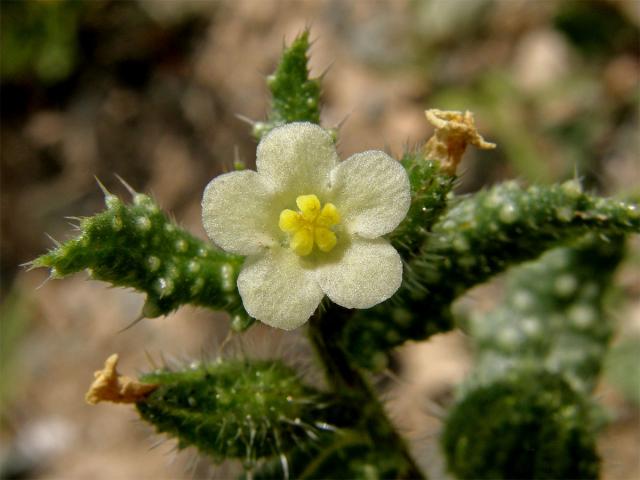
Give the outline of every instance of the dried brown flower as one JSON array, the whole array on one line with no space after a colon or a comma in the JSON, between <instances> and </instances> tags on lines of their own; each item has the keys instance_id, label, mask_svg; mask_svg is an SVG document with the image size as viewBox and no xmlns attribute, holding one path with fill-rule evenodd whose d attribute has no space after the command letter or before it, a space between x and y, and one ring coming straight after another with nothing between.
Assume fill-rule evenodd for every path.
<instances>
[{"instance_id":1,"label":"dried brown flower","mask_svg":"<svg viewBox=\"0 0 640 480\"><path fill-rule=\"evenodd\" d=\"M87 403L92 404L96 404L101 401L109 401L115 403L135 403L142 399L158 387L156 384L145 384L125 376L121 376L117 371L118 355L113 353L105 362L104 368L94 373L95 379L85 396Z\"/></svg>"},{"instance_id":2,"label":"dried brown flower","mask_svg":"<svg viewBox=\"0 0 640 480\"><path fill-rule=\"evenodd\" d=\"M439 160L442 170L454 175L468 144L471 144L481 149L492 149L496 147L495 143L486 142L478 132L475 125L472 112L446 111L435 109L430 109L425 112L427 119L436 129L433 135L427 142L424 147L427 158Z\"/></svg>"}]
</instances>

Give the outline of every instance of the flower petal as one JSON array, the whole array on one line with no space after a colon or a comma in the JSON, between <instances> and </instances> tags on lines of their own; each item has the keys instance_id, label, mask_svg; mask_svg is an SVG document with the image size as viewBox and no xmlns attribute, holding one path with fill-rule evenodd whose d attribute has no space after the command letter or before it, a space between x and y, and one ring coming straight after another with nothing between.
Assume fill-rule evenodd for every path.
<instances>
[{"instance_id":1,"label":"flower petal","mask_svg":"<svg viewBox=\"0 0 640 480\"><path fill-rule=\"evenodd\" d=\"M321 195L327 190L330 172L338 162L338 157L333 139L327 131L315 124L298 122L288 124L274 129L263 138L257 148L257 157L256 164L258 173L271 181L278 192L287 192L294 199L299 195L317 194Z\"/></svg>"},{"instance_id":2,"label":"flower petal","mask_svg":"<svg viewBox=\"0 0 640 480\"><path fill-rule=\"evenodd\" d=\"M207 186L204 193L202 203L204 228L213 242L226 251L243 255L259 253L263 247L273 245L277 239L278 216L279 212L274 215L271 209L272 195L267 186L255 171L245 170L221 175L213 179Z\"/></svg>"},{"instance_id":3,"label":"flower petal","mask_svg":"<svg viewBox=\"0 0 640 480\"><path fill-rule=\"evenodd\" d=\"M251 316L273 327L289 330L296 328L306 322L316 309L324 295L315 278L312 271L304 268L303 263L298 256L289 250L276 247L268 250L262 255L247 257L237 281L239 291L245 308Z\"/></svg>"},{"instance_id":4,"label":"flower petal","mask_svg":"<svg viewBox=\"0 0 640 480\"><path fill-rule=\"evenodd\" d=\"M406 215L410 205L410 186L407 174L402 165L382 151L366 151L352 156L338 165L331 173L332 192L331 197L342 217L342 222L349 231L365 238L375 238L394 230Z\"/></svg>"},{"instance_id":5,"label":"flower petal","mask_svg":"<svg viewBox=\"0 0 640 480\"><path fill-rule=\"evenodd\" d=\"M325 294L334 302L346 308L369 308L391 297L401 285L402 279L402 261L396 250L384 239L367 240L354 237L350 242L339 243L327 256L327 260L319 263L316 269L316 278Z\"/></svg>"}]
</instances>

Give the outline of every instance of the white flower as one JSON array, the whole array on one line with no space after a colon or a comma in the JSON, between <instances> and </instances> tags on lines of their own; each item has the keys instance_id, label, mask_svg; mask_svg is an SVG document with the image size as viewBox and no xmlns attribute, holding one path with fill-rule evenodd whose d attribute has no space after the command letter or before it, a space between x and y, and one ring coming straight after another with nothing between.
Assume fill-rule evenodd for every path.
<instances>
[{"instance_id":1,"label":"white flower","mask_svg":"<svg viewBox=\"0 0 640 480\"><path fill-rule=\"evenodd\" d=\"M393 231L406 215L410 204L410 186L406 171L399 163L381 151L366 151L340 162L331 135L319 126L309 123L291 123L273 130L262 139L257 148L257 171L245 170L220 175L211 181L205 190L202 203L204 227L213 242L226 251L247 256L238 279L238 288L245 308L251 316L269 325L288 330L296 328L309 319L325 295L337 304L347 308L369 308L391 297L400 286L402 278L402 261L396 250L381 236Z\"/></svg>"}]
</instances>

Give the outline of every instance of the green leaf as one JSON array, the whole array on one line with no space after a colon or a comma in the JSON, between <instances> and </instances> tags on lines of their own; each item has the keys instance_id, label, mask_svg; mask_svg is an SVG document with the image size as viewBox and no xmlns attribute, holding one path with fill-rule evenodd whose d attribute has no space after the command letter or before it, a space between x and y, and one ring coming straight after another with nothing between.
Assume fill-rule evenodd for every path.
<instances>
[{"instance_id":1,"label":"green leaf","mask_svg":"<svg viewBox=\"0 0 640 480\"><path fill-rule=\"evenodd\" d=\"M390 235L390 240L394 246L405 260L415 255L427 237L433 225L447 207L447 197L454 185L455 177L441 170L438 161L427 159L421 150L404 153L401 162L407 172L410 181L411 191L411 205L406 217Z\"/></svg>"},{"instance_id":2,"label":"green leaf","mask_svg":"<svg viewBox=\"0 0 640 480\"><path fill-rule=\"evenodd\" d=\"M267 85L272 95L271 108L266 122L259 122L254 125L254 134L258 140L275 127L292 122L309 122L319 124L320 118L320 79L310 79L308 67L309 31L306 30L298 36L290 46L284 50L281 60L275 72L267 78Z\"/></svg>"},{"instance_id":3,"label":"green leaf","mask_svg":"<svg viewBox=\"0 0 640 480\"><path fill-rule=\"evenodd\" d=\"M524 368L541 368L564 376L576 391L587 393L592 391L603 364L613 327L606 317L603 302L614 272L623 255L623 239L618 237L605 241L596 236L590 236L573 248L563 247L549 251L538 260L518 267L509 274L505 300L501 306L485 315L471 315L470 332L476 343L477 349L476 369L472 375L472 383L487 383L513 369Z\"/></svg>"},{"instance_id":4,"label":"green leaf","mask_svg":"<svg viewBox=\"0 0 640 480\"><path fill-rule=\"evenodd\" d=\"M133 203L128 205L115 196L106 194L107 209L103 212L80 220L80 235L33 261L32 267L50 267L52 278L60 278L86 269L91 278L108 282L116 286L133 288L148 295L142 314L150 318L169 313L184 304L188 304L229 311L233 317L232 325L240 330L246 328L253 322L244 310L235 284L244 258L225 253L194 237L171 222L150 197L142 194L135 194Z\"/></svg>"},{"instance_id":5,"label":"green leaf","mask_svg":"<svg viewBox=\"0 0 640 480\"><path fill-rule=\"evenodd\" d=\"M403 285L393 298L371 309L358 311L343 327L341 345L358 365L374 369L384 368L387 363L387 351L409 340L422 340L435 333L450 330L453 326L450 310L451 302L467 290L514 265L536 258L549 249L571 242L590 232L612 236L640 231L640 209L637 205L585 194L574 180L561 185L535 186L523 189L512 181L471 196L459 202L439 218L417 256L405 265Z\"/></svg>"},{"instance_id":6,"label":"green leaf","mask_svg":"<svg viewBox=\"0 0 640 480\"><path fill-rule=\"evenodd\" d=\"M417 281L429 289L437 286L439 290L449 291L454 298L469 288L482 282L512 265L536 258L546 250L573 240L589 232L605 235L618 235L640 231L640 208L636 205L605 198L593 197L582 192L577 181L570 181L561 185L545 186L534 186L524 189L511 182L477 194L461 202L444 215L433 228L433 234L422 248L422 256L413 265Z\"/></svg>"},{"instance_id":7,"label":"green leaf","mask_svg":"<svg viewBox=\"0 0 640 480\"><path fill-rule=\"evenodd\" d=\"M72 74L78 63L79 30L83 13L89 8L87 3L70 0L61 0L54 2L43 2L27 1L3 3L0 30L0 42L3 46L0 62L0 76L3 80L16 81L28 80L33 78L46 84L51 84L65 80Z\"/></svg>"},{"instance_id":8,"label":"green leaf","mask_svg":"<svg viewBox=\"0 0 640 480\"><path fill-rule=\"evenodd\" d=\"M392 449L386 450L372 441L366 432L359 432L355 430L342 430L335 434L324 434L312 446L306 445L301 448L295 448L280 458L269 460L249 475L244 476L243 480L250 478L261 480L285 478L294 478L300 480L343 478L358 480L365 480L389 478L399 479L404 478L416 478L412 475L408 475L410 468L405 459Z\"/></svg>"},{"instance_id":9,"label":"green leaf","mask_svg":"<svg viewBox=\"0 0 640 480\"><path fill-rule=\"evenodd\" d=\"M180 371L160 371L141 376L142 381L161 385L156 390L137 405L140 415L160 432L177 438L180 449L192 445L219 461L229 458L240 458L250 468L258 458L278 456L296 447L316 441L319 435L334 427L331 412L335 403L324 394L302 383L295 371L279 362L261 361L225 361Z\"/></svg>"},{"instance_id":10,"label":"green leaf","mask_svg":"<svg viewBox=\"0 0 640 480\"><path fill-rule=\"evenodd\" d=\"M510 377L472 391L453 407L446 420L441 442L446 457L449 470L458 478L491 479L594 479L598 477L599 464L590 405L558 375L536 372L524 372L517 376Z\"/></svg>"}]
</instances>

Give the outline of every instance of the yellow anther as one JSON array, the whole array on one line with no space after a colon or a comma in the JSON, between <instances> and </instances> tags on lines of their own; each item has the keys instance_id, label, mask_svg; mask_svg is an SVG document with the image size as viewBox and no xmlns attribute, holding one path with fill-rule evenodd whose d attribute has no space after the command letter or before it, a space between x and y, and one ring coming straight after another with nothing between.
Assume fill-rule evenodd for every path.
<instances>
[{"instance_id":1,"label":"yellow anther","mask_svg":"<svg viewBox=\"0 0 640 480\"><path fill-rule=\"evenodd\" d=\"M295 253L301 256L305 256L310 254L313 248L314 240L312 231L308 228L304 227L295 232L290 242L291 247Z\"/></svg>"},{"instance_id":2,"label":"yellow anther","mask_svg":"<svg viewBox=\"0 0 640 480\"><path fill-rule=\"evenodd\" d=\"M289 209L285 209L280 213L279 222L279 227L282 231L290 233L294 233L295 232L304 226L304 221L302 218L300 213Z\"/></svg>"},{"instance_id":3,"label":"yellow anther","mask_svg":"<svg viewBox=\"0 0 640 480\"><path fill-rule=\"evenodd\" d=\"M334 232L326 228L318 227L315 231L315 240L317 244L319 249L324 252L328 252L332 250L335 246L337 242L337 238Z\"/></svg>"},{"instance_id":4,"label":"yellow anther","mask_svg":"<svg viewBox=\"0 0 640 480\"><path fill-rule=\"evenodd\" d=\"M316 195L310 194L312 195L301 195L296 198L296 203L304 219L308 221L313 222L316 218L320 212L321 205L320 201Z\"/></svg>"},{"instance_id":5,"label":"yellow anther","mask_svg":"<svg viewBox=\"0 0 640 480\"><path fill-rule=\"evenodd\" d=\"M340 216L338 211L334 204L330 203L326 203L316 221L319 226L326 227L330 227L336 225L340 223Z\"/></svg>"},{"instance_id":6,"label":"yellow anther","mask_svg":"<svg viewBox=\"0 0 640 480\"><path fill-rule=\"evenodd\" d=\"M321 202L315 194L297 196L296 201L299 212L288 209L281 211L279 219L279 229L290 234L290 247L297 254L301 256L309 255L313 251L314 242L322 252L329 252L334 248L337 242L336 234L330 228L340 223L340 215L335 205L328 203L321 209Z\"/></svg>"}]
</instances>

